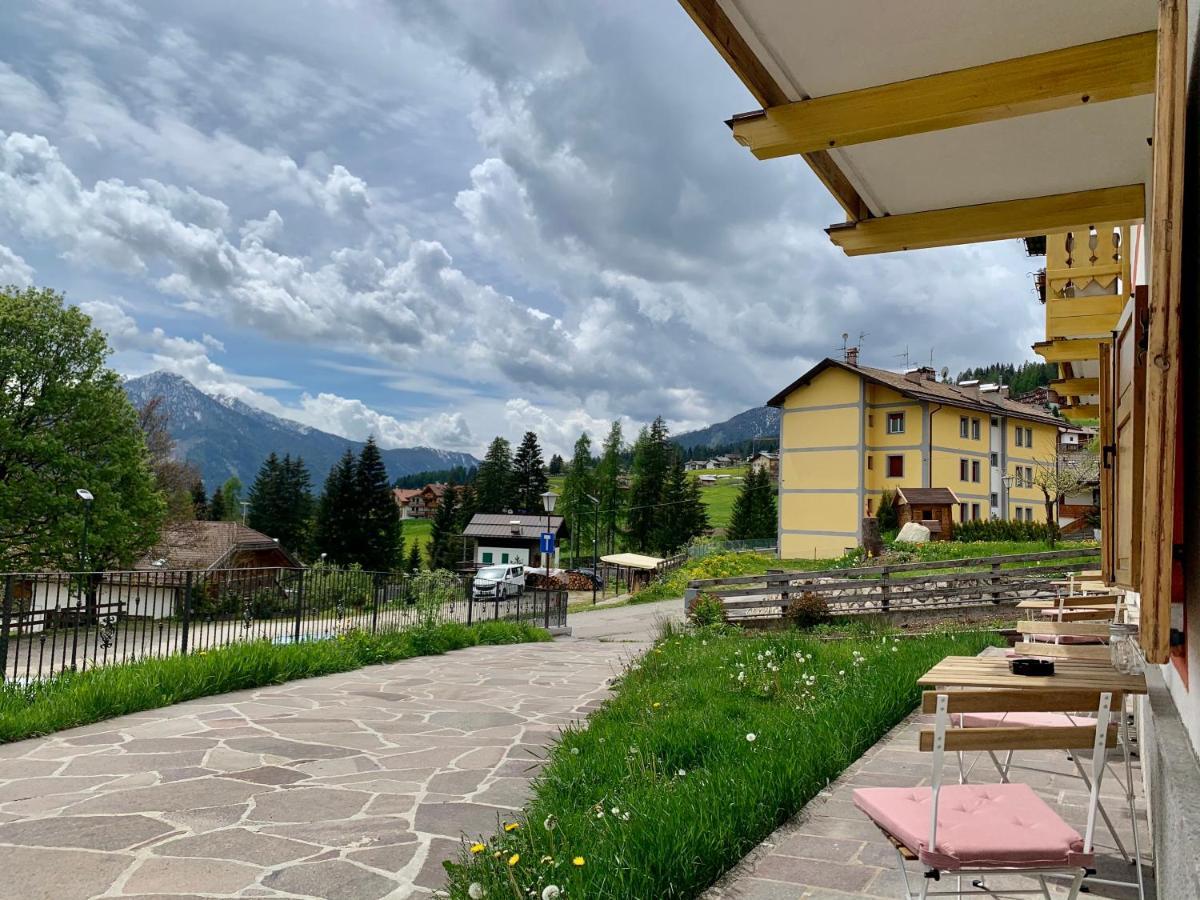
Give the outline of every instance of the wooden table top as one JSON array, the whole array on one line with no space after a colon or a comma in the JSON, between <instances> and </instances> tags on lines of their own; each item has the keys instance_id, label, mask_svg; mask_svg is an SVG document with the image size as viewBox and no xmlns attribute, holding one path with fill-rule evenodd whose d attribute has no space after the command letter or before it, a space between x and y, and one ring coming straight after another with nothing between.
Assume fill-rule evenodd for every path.
<instances>
[{"instance_id":1,"label":"wooden table top","mask_svg":"<svg viewBox=\"0 0 1200 900\"><path fill-rule=\"evenodd\" d=\"M1055 659L1055 674L1051 676L1033 676L1015 675L1010 671L1008 658L948 656L938 663L918 680L918 684L929 687L940 686L951 686L1014 689L1076 689L1109 691L1117 693L1147 694L1145 675L1127 675L1117 672L1106 660L1079 660Z\"/></svg>"}]
</instances>

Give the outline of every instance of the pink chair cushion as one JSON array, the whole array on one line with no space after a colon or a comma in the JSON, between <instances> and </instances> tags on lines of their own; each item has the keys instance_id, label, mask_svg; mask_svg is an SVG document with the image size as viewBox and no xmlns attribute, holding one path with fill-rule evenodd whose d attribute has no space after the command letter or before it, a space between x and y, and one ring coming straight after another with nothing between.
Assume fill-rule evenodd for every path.
<instances>
[{"instance_id":1,"label":"pink chair cushion","mask_svg":"<svg viewBox=\"0 0 1200 900\"><path fill-rule=\"evenodd\" d=\"M922 863L942 870L1001 867L1037 868L1044 867L1091 867L1095 855L1083 852L1082 836L1061 819L1027 784L1012 783L983 785L944 785L939 794L937 840L935 848L928 848L931 788L861 788L854 791L854 804L886 832L917 853Z\"/></svg>"},{"instance_id":2,"label":"pink chair cushion","mask_svg":"<svg viewBox=\"0 0 1200 900\"><path fill-rule=\"evenodd\" d=\"M1045 617L1056 619L1060 617L1063 612L1078 612L1095 613L1100 611L1095 609L1083 607L1072 607L1064 609L1055 607L1057 608L1047 608L1040 610L1040 614Z\"/></svg>"},{"instance_id":3,"label":"pink chair cushion","mask_svg":"<svg viewBox=\"0 0 1200 900\"><path fill-rule=\"evenodd\" d=\"M967 713L952 716L954 723L963 727L1082 727L1093 726L1097 723L1094 716L1070 715L1065 713L1045 712L998 712L994 713Z\"/></svg>"}]
</instances>

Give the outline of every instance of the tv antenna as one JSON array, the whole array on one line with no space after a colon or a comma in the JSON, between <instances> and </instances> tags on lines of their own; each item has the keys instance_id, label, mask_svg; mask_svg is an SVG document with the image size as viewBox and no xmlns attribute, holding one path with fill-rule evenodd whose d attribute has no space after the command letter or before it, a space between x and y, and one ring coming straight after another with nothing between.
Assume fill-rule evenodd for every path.
<instances>
[{"instance_id":1,"label":"tv antenna","mask_svg":"<svg viewBox=\"0 0 1200 900\"><path fill-rule=\"evenodd\" d=\"M908 345L906 343L904 351L902 354L896 354L895 358L904 360L904 370L907 371L910 367L910 357Z\"/></svg>"}]
</instances>

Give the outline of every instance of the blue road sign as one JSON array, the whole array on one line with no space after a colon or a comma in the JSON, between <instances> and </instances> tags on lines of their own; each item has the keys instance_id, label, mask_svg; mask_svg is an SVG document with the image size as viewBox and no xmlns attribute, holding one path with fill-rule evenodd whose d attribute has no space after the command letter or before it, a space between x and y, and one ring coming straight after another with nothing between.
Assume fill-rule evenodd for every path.
<instances>
[{"instance_id":1,"label":"blue road sign","mask_svg":"<svg viewBox=\"0 0 1200 900\"><path fill-rule=\"evenodd\" d=\"M544 532L540 534L540 552L546 554L553 554L555 551L555 537L553 533L549 532Z\"/></svg>"}]
</instances>

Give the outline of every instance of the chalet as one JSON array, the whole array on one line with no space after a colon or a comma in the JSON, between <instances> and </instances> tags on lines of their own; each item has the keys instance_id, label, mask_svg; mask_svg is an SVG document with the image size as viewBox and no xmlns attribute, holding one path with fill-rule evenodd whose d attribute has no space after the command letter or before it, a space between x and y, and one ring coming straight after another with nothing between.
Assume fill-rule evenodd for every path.
<instances>
[{"instance_id":1,"label":"chalet","mask_svg":"<svg viewBox=\"0 0 1200 900\"><path fill-rule=\"evenodd\" d=\"M409 518L432 518L448 486L446 483L432 483L426 485L408 499Z\"/></svg>"},{"instance_id":2,"label":"chalet","mask_svg":"<svg viewBox=\"0 0 1200 900\"><path fill-rule=\"evenodd\" d=\"M756 473L765 470L773 479L778 477L779 469L779 454L776 452L764 451L759 451L750 458L750 470Z\"/></svg>"},{"instance_id":3,"label":"chalet","mask_svg":"<svg viewBox=\"0 0 1200 900\"><path fill-rule=\"evenodd\" d=\"M422 493L421 489L397 488L393 490L393 497L400 511L401 519L408 519L413 517L411 502L414 497L418 497Z\"/></svg>"},{"instance_id":4,"label":"chalet","mask_svg":"<svg viewBox=\"0 0 1200 900\"><path fill-rule=\"evenodd\" d=\"M570 535L563 517L554 515L502 514L479 513L474 515L464 530L462 535L475 543L474 561L478 565L517 563L534 567L544 566L545 562L539 549L541 536L547 529L555 535L556 551L550 566L556 568L561 540Z\"/></svg>"},{"instance_id":5,"label":"chalet","mask_svg":"<svg viewBox=\"0 0 1200 900\"><path fill-rule=\"evenodd\" d=\"M237 522L189 521L164 527L159 543L133 565L134 570L204 570L246 568L301 568L303 564L275 539Z\"/></svg>"}]
</instances>

